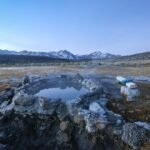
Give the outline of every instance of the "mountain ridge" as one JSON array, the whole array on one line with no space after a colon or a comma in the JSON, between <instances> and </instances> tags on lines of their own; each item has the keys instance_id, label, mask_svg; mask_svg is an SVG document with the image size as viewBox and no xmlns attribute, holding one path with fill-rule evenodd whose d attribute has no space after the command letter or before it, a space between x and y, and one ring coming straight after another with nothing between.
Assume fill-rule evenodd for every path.
<instances>
[{"instance_id":1,"label":"mountain ridge","mask_svg":"<svg viewBox=\"0 0 150 150\"><path fill-rule=\"evenodd\" d=\"M115 55L108 53L103 53L100 51L96 51L92 53L83 55L76 55L66 50L60 50L57 52L53 51L47 52L36 52L24 50L19 52L15 51L5 50L0 49L0 55L19 55L34 56L44 56L52 58L66 59L71 60L76 60L91 59L89 60L94 59L94 60L97 59L103 59L116 58L120 57L119 55Z\"/></svg>"}]
</instances>

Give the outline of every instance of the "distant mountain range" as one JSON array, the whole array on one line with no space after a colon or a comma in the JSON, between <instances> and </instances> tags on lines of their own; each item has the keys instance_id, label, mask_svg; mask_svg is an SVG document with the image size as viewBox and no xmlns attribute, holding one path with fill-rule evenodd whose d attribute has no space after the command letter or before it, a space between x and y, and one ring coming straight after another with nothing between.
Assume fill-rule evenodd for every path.
<instances>
[{"instance_id":1,"label":"distant mountain range","mask_svg":"<svg viewBox=\"0 0 150 150\"><path fill-rule=\"evenodd\" d=\"M90 59L88 60L105 59L116 58L120 57L119 55L115 55L108 53L103 53L99 51L94 52L86 55L77 55L73 54L70 52L66 50L61 50L57 52L34 52L25 50L18 52L17 51L3 50L0 49L0 55L18 55L33 56L44 56L52 58L61 59L75 60L79 60Z\"/></svg>"},{"instance_id":2,"label":"distant mountain range","mask_svg":"<svg viewBox=\"0 0 150 150\"><path fill-rule=\"evenodd\" d=\"M110 59L114 59L129 60L146 59L150 59L150 53L149 51L141 53L137 53L137 54L123 56L119 55L115 55L108 53L103 53L99 51L96 51L92 53L84 55L76 55L66 50L61 50L57 52L52 51L50 52L36 52L24 50L19 52L15 51L5 50L1 50L0 48L0 56L8 55L23 56L34 56L35 59L35 55L36 56L43 57L41 58L48 57L45 59L56 59L73 60L97 60Z\"/></svg>"},{"instance_id":3,"label":"distant mountain range","mask_svg":"<svg viewBox=\"0 0 150 150\"><path fill-rule=\"evenodd\" d=\"M126 60L150 60L150 52L148 51L146 52L138 53L130 55L123 56L117 59Z\"/></svg>"}]
</instances>

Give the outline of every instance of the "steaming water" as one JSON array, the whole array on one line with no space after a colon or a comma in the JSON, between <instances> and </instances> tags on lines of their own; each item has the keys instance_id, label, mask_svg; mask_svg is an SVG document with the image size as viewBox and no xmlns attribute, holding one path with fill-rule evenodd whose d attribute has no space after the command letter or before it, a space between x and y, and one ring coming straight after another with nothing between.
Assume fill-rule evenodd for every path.
<instances>
[{"instance_id":1,"label":"steaming water","mask_svg":"<svg viewBox=\"0 0 150 150\"><path fill-rule=\"evenodd\" d=\"M81 89L76 89L73 87L68 87L64 89L60 88L55 88L43 89L41 90L37 93L34 95L48 98L61 98L61 99L66 101L67 100L71 100L75 99L80 96L88 92L88 91L87 89L82 87Z\"/></svg>"}]
</instances>

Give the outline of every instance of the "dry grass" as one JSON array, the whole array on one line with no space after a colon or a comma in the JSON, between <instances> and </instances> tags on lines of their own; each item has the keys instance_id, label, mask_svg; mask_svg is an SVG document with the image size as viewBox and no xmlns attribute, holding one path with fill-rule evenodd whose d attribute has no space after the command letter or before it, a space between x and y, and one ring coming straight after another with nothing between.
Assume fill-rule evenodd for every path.
<instances>
[{"instance_id":1,"label":"dry grass","mask_svg":"<svg viewBox=\"0 0 150 150\"><path fill-rule=\"evenodd\" d=\"M40 74L57 73L78 73L76 72L83 74L100 74L115 75L113 76L120 75L132 75L139 76L141 75L146 76L150 76L150 66L140 67L130 67L112 66L107 66L89 67L83 67L79 65L67 65L63 66L59 65L60 66L38 66L20 67L1 67L0 70L0 79L4 79L12 77L21 77L28 73L36 74Z\"/></svg>"},{"instance_id":2,"label":"dry grass","mask_svg":"<svg viewBox=\"0 0 150 150\"><path fill-rule=\"evenodd\" d=\"M101 68L97 68L96 71L96 73L107 74L116 75L114 76L119 75L126 75L133 76L131 75L136 76L142 76L140 75L146 76L150 76L150 67L129 67L113 66L102 66Z\"/></svg>"},{"instance_id":3,"label":"dry grass","mask_svg":"<svg viewBox=\"0 0 150 150\"><path fill-rule=\"evenodd\" d=\"M1 83L0 86L0 92L10 87L10 84L5 83Z\"/></svg>"}]
</instances>

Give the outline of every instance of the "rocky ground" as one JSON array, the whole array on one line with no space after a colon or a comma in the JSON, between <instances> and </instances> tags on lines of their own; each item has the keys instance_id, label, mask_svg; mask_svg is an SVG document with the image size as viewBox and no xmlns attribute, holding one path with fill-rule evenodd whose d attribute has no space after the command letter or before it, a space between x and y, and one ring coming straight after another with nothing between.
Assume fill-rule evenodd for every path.
<instances>
[{"instance_id":1,"label":"rocky ground","mask_svg":"<svg viewBox=\"0 0 150 150\"><path fill-rule=\"evenodd\" d=\"M125 96L120 94L120 85L118 84L113 76L88 75L84 76L72 74L58 75L59 74L37 75L33 75L31 74L24 77L12 78L1 80L0 89L0 149L8 150L15 149L21 150L32 149L38 149L42 150L49 149L64 150L69 149L93 150L100 149L104 150L141 149L149 149L150 145L150 94L149 89L150 85L148 80L142 81L139 79L133 77L139 88L141 94L132 101L127 101ZM53 87L57 86L65 88L66 85L78 88L81 86L85 87L89 92L81 96L76 99L65 102L60 99L48 99L44 97L40 97L33 95L42 88Z\"/></svg>"}]
</instances>

